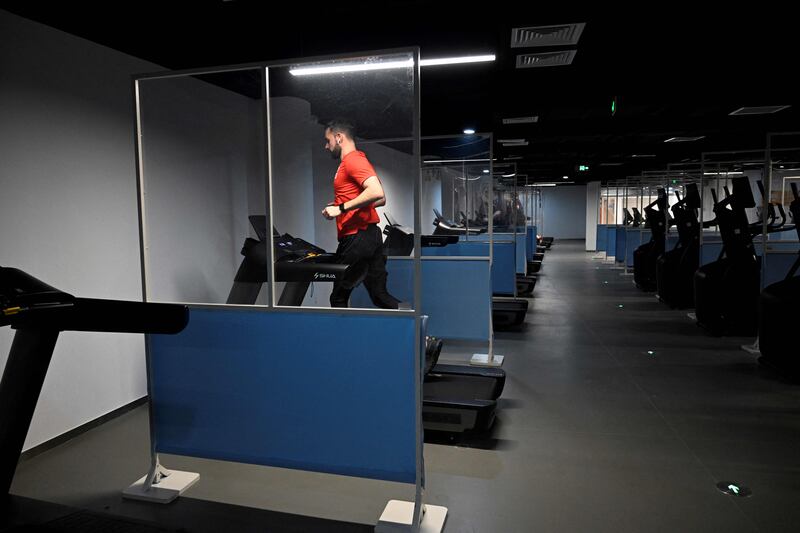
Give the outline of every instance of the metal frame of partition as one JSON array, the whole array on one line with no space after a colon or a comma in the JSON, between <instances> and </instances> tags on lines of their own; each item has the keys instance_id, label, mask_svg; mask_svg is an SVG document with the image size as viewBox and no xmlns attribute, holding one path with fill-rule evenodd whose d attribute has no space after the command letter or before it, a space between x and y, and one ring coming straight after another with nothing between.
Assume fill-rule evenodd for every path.
<instances>
[{"instance_id":1,"label":"metal frame of partition","mask_svg":"<svg viewBox=\"0 0 800 533\"><path fill-rule=\"evenodd\" d=\"M273 145L269 77L270 69L289 67L299 64L341 61L376 56L407 55L410 61L413 105L411 138L416 171L413 177L414 187L412 198L414 203L414 310L389 310L302 308L275 305L275 271L273 259L272 231L266 245L268 290L266 306L258 306L260 312L303 313L351 313L367 315L413 317L416 325L422 324L421 308L420 169L420 121L419 48L399 48L392 49L251 63L226 66L151 73L132 76L132 84L135 106L134 121L138 208L143 301L151 301L148 281L149 263L145 172L142 125L141 83L154 80L255 70L259 70L259 81L263 97L263 121L261 133L264 139L265 183L265 214L271 228L273 213L273 178L272 157ZM411 526L415 531L421 522L425 511L423 502L424 474L421 408L422 391L420 372L415 372L416 484ZM151 438L151 466L144 482L147 488L167 474L160 465L155 443ZM419 326L415 326L415 339L414 368L421 368L422 341ZM215 309L241 307L227 304L200 304L195 307ZM146 354L148 377L152 369L151 350L149 341L146 345ZM149 409L151 436L154 428L154 412ZM153 392L148 378L148 395Z\"/></svg>"}]
</instances>

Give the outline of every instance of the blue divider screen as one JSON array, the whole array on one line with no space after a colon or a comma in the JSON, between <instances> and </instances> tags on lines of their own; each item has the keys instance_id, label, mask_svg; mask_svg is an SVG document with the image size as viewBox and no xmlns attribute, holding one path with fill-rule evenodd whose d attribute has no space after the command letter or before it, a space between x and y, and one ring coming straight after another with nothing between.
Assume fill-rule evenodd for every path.
<instances>
[{"instance_id":1,"label":"blue divider screen","mask_svg":"<svg viewBox=\"0 0 800 533\"><path fill-rule=\"evenodd\" d=\"M515 247L513 242L493 242L493 261L491 273L493 295L513 295L516 289ZM441 247L428 247L422 248L422 256L430 256L473 257L489 257L489 243L480 241L461 241L457 243Z\"/></svg>"},{"instance_id":2,"label":"blue divider screen","mask_svg":"<svg viewBox=\"0 0 800 533\"><path fill-rule=\"evenodd\" d=\"M527 261L531 261L535 258L533 254L537 251L536 250L537 241L536 240L537 230L536 226L529 226L526 231L526 257Z\"/></svg>"},{"instance_id":3,"label":"blue divider screen","mask_svg":"<svg viewBox=\"0 0 800 533\"><path fill-rule=\"evenodd\" d=\"M643 243L643 238L642 231L638 228L634 229L629 229L626 231L625 244L625 248L626 266L633 268L634 264L634 258L633 260L634 251Z\"/></svg>"},{"instance_id":4,"label":"blue divider screen","mask_svg":"<svg viewBox=\"0 0 800 533\"><path fill-rule=\"evenodd\" d=\"M626 228L623 226L616 226L616 235L615 244L616 242L615 258L616 262L622 263L625 259L626 243Z\"/></svg>"},{"instance_id":5,"label":"blue divider screen","mask_svg":"<svg viewBox=\"0 0 800 533\"><path fill-rule=\"evenodd\" d=\"M616 225L608 225L606 229L607 236L606 239L606 252L607 256L613 257L616 252Z\"/></svg>"},{"instance_id":6,"label":"blue divider screen","mask_svg":"<svg viewBox=\"0 0 800 533\"><path fill-rule=\"evenodd\" d=\"M700 260L701 266L717 260L722 249L722 241L703 241L701 248Z\"/></svg>"},{"instance_id":7,"label":"blue divider screen","mask_svg":"<svg viewBox=\"0 0 800 533\"><path fill-rule=\"evenodd\" d=\"M414 356L415 318L406 314L388 316L303 312L268 312L257 310L191 309L189 326L179 335L149 335L151 370L150 378L155 450L159 452L411 483L416 481L415 379Z\"/></svg>"},{"instance_id":8,"label":"blue divider screen","mask_svg":"<svg viewBox=\"0 0 800 533\"><path fill-rule=\"evenodd\" d=\"M482 259L457 260L429 257L421 261L422 277L422 313L428 316L427 327L428 335L449 339L458 339L488 341L490 333L489 328L489 316L491 312L491 290L488 258ZM413 301L413 261L390 257L387 263L388 280L387 288L391 294L403 301ZM352 307L373 307L363 283L352 292L350 301Z\"/></svg>"},{"instance_id":9,"label":"blue divider screen","mask_svg":"<svg viewBox=\"0 0 800 533\"><path fill-rule=\"evenodd\" d=\"M665 249L668 251L674 249L677 244L679 240L679 236L675 233L671 233L666 236L668 237L667 238L665 244Z\"/></svg>"},{"instance_id":10,"label":"blue divider screen","mask_svg":"<svg viewBox=\"0 0 800 533\"><path fill-rule=\"evenodd\" d=\"M527 267L525 255L525 245L526 235L520 233L516 234L512 233L496 233L493 237L495 244L506 242L515 244L515 273L524 274L527 272Z\"/></svg>"},{"instance_id":11,"label":"blue divider screen","mask_svg":"<svg viewBox=\"0 0 800 533\"><path fill-rule=\"evenodd\" d=\"M516 248L515 253L516 273L521 274L527 274L526 243L526 235L523 233L516 233Z\"/></svg>"},{"instance_id":12,"label":"blue divider screen","mask_svg":"<svg viewBox=\"0 0 800 533\"><path fill-rule=\"evenodd\" d=\"M606 251L607 233L606 229L607 225L603 224L597 224L597 232L596 251L601 252Z\"/></svg>"},{"instance_id":13,"label":"blue divider screen","mask_svg":"<svg viewBox=\"0 0 800 533\"><path fill-rule=\"evenodd\" d=\"M795 262L797 261L799 244L795 242L782 242L779 240L771 240L768 245L768 251L765 257L762 254L764 271L764 287L784 279ZM795 276L800 274L799 268Z\"/></svg>"}]
</instances>

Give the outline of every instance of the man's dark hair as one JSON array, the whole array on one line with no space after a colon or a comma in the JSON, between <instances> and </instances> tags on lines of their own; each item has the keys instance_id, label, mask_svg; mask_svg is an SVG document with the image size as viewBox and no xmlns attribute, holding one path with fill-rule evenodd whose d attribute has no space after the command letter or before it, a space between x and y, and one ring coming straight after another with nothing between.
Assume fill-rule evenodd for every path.
<instances>
[{"instance_id":1,"label":"man's dark hair","mask_svg":"<svg viewBox=\"0 0 800 533\"><path fill-rule=\"evenodd\" d=\"M353 141L355 139L354 126L350 123L344 120L337 119L331 121L326 124L326 130L330 129L329 130L333 133L341 133Z\"/></svg>"}]
</instances>

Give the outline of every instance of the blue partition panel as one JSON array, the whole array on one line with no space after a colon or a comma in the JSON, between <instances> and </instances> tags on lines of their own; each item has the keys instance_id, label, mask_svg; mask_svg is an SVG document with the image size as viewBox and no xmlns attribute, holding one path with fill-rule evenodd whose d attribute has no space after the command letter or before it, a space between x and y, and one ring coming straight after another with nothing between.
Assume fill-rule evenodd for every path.
<instances>
[{"instance_id":1,"label":"blue partition panel","mask_svg":"<svg viewBox=\"0 0 800 533\"><path fill-rule=\"evenodd\" d=\"M516 288L516 276L514 248L514 242L493 242L493 262L491 272L493 294L500 295L514 295ZM460 242L442 247L428 247L422 248L422 256L430 256L473 257L489 257L489 242L474 241Z\"/></svg>"},{"instance_id":2,"label":"blue partition panel","mask_svg":"<svg viewBox=\"0 0 800 533\"><path fill-rule=\"evenodd\" d=\"M626 231L625 244L625 249L626 265L631 268L633 268L634 264L633 256L636 249L643 243L642 239L643 235L641 229L635 228L637 229L629 229Z\"/></svg>"},{"instance_id":3,"label":"blue partition panel","mask_svg":"<svg viewBox=\"0 0 800 533\"><path fill-rule=\"evenodd\" d=\"M191 309L189 325L180 335L149 335L151 406L154 414L153 441L158 452L411 483L416 482L416 413L414 352L415 318L406 314L388 316L302 312L266 312L261 310Z\"/></svg>"},{"instance_id":4,"label":"blue partition panel","mask_svg":"<svg viewBox=\"0 0 800 533\"><path fill-rule=\"evenodd\" d=\"M623 226L616 226L616 236L615 241L616 245L615 254L615 258L616 262L623 263L625 259L626 245L626 228Z\"/></svg>"},{"instance_id":5,"label":"blue partition panel","mask_svg":"<svg viewBox=\"0 0 800 533\"><path fill-rule=\"evenodd\" d=\"M785 279L790 269L797 259L797 254L769 254L765 262L764 287ZM800 268L795 275L800 275Z\"/></svg>"},{"instance_id":6,"label":"blue partition panel","mask_svg":"<svg viewBox=\"0 0 800 533\"><path fill-rule=\"evenodd\" d=\"M700 262L701 266L717 260L722 250L722 241L704 241L701 247Z\"/></svg>"},{"instance_id":7,"label":"blue partition panel","mask_svg":"<svg viewBox=\"0 0 800 533\"><path fill-rule=\"evenodd\" d=\"M495 242L493 245L492 282L492 293L497 295L514 296L516 289L515 247L513 242Z\"/></svg>"},{"instance_id":8,"label":"blue partition panel","mask_svg":"<svg viewBox=\"0 0 800 533\"><path fill-rule=\"evenodd\" d=\"M527 261L532 261L535 255L533 255L536 251L537 242L536 235L537 230L536 226L529 226L526 231L526 257Z\"/></svg>"},{"instance_id":9,"label":"blue partition panel","mask_svg":"<svg viewBox=\"0 0 800 533\"><path fill-rule=\"evenodd\" d=\"M607 237L606 238L606 248L605 248L607 256L613 257L616 252L616 225L608 225L606 228Z\"/></svg>"},{"instance_id":10,"label":"blue partition panel","mask_svg":"<svg viewBox=\"0 0 800 533\"><path fill-rule=\"evenodd\" d=\"M488 258L457 260L445 258L426 257L421 263L422 273L422 313L428 316L427 327L427 334L445 339L456 339L488 341L490 333L489 328L489 316L491 312L491 290ZM387 286L390 293L402 301L413 302L413 262L407 259L389 257L387 264L388 279ZM365 288L361 285L352 292L350 301L352 307L374 307Z\"/></svg>"},{"instance_id":11,"label":"blue partition panel","mask_svg":"<svg viewBox=\"0 0 800 533\"><path fill-rule=\"evenodd\" d=\"M762 264L764 267L764 287L784 279L795 262L797 261L799 244L795 242L785 242L770 239L768 246L768 252L766 256L762 256ZM800 269L799 269L795 276L800 275Z\"/></svg>"},{"instance_id":12,"label":"blue partition panel","mask_svg":"<svg viewBox=\"0 0 800 533\"><path fill-rule=\"evenodd\" d=\"M527 274L526 245L526 235L523 233L517 233L516 236L515 262L516 266L516 273L521 274Z\"/></svg>"},{"instance_id":13,"label":"blue partition panel","mask_svg":"<svg viewBox=\"0 0 800 533\"><path fill-rule=\"evenodd\" d=\"M668 234L667 237L665 244L665 249L668 251L674 249L674 248L677 244L679 240L679 236L675 233L671 233L673 234Z\"/></svg>"},{"instance_id":14,"label":"blue partition panel","mask_svg":"<svg viewBox=\"0 0 800 533\"><path fill-rule=\"evenodd\" d=\"M606 229L607 225L603 224L597 224L597 232L596 251L601 252L606 251L607 233Z\"/></svg>"}]
</instances>

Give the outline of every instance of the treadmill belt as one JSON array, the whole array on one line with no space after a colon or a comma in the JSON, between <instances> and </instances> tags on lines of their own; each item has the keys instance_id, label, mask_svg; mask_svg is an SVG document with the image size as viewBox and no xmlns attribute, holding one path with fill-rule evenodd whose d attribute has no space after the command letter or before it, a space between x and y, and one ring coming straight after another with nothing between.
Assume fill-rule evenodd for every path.
<instances>
[{"instance_id":1,"label":"treadmill belt","mask_svg":"<svg viewBox=\"0 0 800 533\"><path fill-rule=\"evenodd\" d=\"M496 384L496 380L477 376L440 374L430 373L425 378L423 386L423 399L430 399L454 401L463 400L487 400L492 399Z\"/></svg>"}]
</instances>

